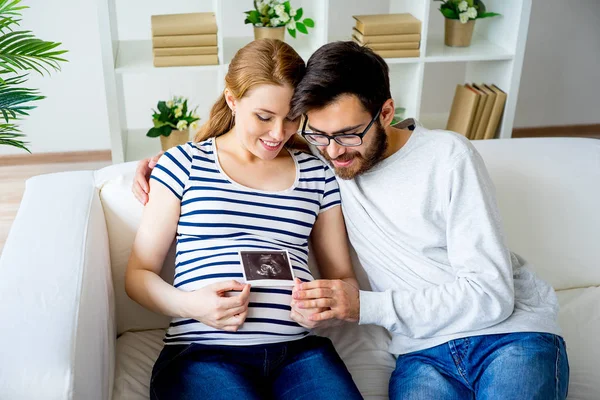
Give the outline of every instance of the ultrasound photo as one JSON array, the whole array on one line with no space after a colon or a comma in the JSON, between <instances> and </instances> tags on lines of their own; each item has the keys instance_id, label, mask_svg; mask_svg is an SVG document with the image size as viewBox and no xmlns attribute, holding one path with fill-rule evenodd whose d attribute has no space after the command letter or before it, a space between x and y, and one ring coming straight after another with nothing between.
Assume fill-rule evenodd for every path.
<instances>
[{"instance_id":1,"label":"ultrasound photo","mask_svg":"<svg viewBox=\"0 0 600 400\"><path fill-rule=\"evenodd\" d=\"M293 272L287 251L239 251L242 264L245 280L252 285L257 286L293 286L294 282L294 276Z\"/></svg>"}]
</instances>

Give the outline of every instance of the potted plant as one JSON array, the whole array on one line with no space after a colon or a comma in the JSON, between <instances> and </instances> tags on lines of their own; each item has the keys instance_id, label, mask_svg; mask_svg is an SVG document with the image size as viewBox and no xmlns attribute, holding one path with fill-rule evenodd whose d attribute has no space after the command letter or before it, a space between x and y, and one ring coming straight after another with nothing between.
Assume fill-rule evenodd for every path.
<instances>
[{"instance_id":1,"label":"potted plant","mask_svg":"<svg viewBox=\"0 0 600 400\"><path fill-rule=\"evenodd\" d=\"M189 139L189 129L197 130L197 121L200 119L196 113L197 106L194 110L188 110L187 99L175 96L171 100L165 101L159 101L157 104L157 111L153 110L152 120L154 126L147 132L146 136L151 137L160 137L162 150L166 151L172 147L186 143Z\"/></svg>"},{"instance_id":2,"label":"potted plant","mask_svg":"<svg viewBox=\"0 0 600 400\"><path fill-rule=\"evenodd\" d=\"M29 116L28 112L36 107L29 103L43 99L38 90L19 87L28 80L28 75L21 72L33 70L43 76L45 71L49 74L48 66L56 71L60 70L59 62L67 62L60 56L68 50L57 50L61 43L44 41L36 38L31 31L23 30L15 30L19 25L22 10L29 7L19 5L21 0L0 0L0 76L8 74L6 78L0 77L0 111L4 120L0 125L0 145L7 145L16 147L30 152L22 138L24 136L14 122L25 116Z\"/></svg>"},{"instance_id":3,"label":"potted plant","mask_svg":"<svg viewBox=\"0 0 600 400\"><path fill-rule=\"evenodd\" d=\"M483 1L479 0L433 0L436 1L441 1L440 11L445 18L445 45L453 47L466 47L470 46L476 18L477 19L492 17L501 15L493 12L487 12Z\"/></svg>"},{"instance_id":4,"label":"potted plant","mask_svg":"<svg viewBox=\"0 0 600 400\"><path fill-rule=\"evenodd\" d=\"M284 40L285 32L286 27L289 35L296 39L296 30L304 34L308 34L308 28L314 28L314 21L308 17L301 20L303 16L303 8L294 9L291 5L289 1L275 0L266 0L258 1L254 0L254 9L245 12L246 16L245 23L253 25L255 39L268 38Z\"/></svg>"}]
</instances>

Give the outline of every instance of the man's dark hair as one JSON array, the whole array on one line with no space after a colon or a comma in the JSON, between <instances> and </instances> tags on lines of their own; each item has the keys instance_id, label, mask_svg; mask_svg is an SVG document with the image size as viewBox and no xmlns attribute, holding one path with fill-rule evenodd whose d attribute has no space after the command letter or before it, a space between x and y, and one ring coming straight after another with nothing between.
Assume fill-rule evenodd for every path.
<instances>
[{"instance_id":1,"label":"man's dark hair","mask_svg":"<svg viewBox=\"0 0 600 400\"><path fill-rule=\"evenodd\" d=\"M308 61L305 75L296 88L291 104L290 115L297 117L312 109L320 109L334 102L342 95L348 94L357 96L364 107L373 117L383 103L391 98L389 79L389 69L384 60L370 49L349 41L339 41L324 45L313 54Z\"/></svg>"}]
</instances>

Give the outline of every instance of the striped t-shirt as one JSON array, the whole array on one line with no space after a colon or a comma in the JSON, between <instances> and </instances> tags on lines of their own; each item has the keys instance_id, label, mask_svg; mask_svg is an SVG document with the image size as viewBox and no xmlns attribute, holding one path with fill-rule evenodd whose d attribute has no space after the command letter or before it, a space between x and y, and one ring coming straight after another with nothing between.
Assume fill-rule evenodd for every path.
<instances>
[{"instance_id":1,"label":"striped t-shirt","mask_svg":"<svg viewBox=\"0 0 600 400\"><path fill-rule=\"evenodd\" d=\"M273 192L249 188L235 182L226 175L219 164L213 138L203 142L186 144L172 148L162 156L150 177L164 185L182 202L177 232L174 286L180 290L193 291L209 284L232 279L243 283L243 275L238 253L242 250L287 250L296 276L304 282L313 279L308 267L308 240L314 223L319 213L340 204L339 188L331 169L313 155L295 151L291 152L296 166L296 178L292 187L286 190ZM193 319L173 318L164 340L165 344L184 344L193 343L224 345L249 345L271 343L298 339L310 333L290 318L291 287L253 287L250 294L248 315L244 323L237 332L228 332L215 329Z\"/></svg>"}]
</instances>

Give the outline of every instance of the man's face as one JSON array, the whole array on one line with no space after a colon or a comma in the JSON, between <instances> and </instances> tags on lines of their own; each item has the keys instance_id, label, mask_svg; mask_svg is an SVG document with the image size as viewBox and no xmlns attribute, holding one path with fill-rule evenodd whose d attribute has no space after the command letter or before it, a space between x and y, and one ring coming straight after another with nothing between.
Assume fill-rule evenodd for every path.
<instances>
[{"instance_id":1,"label":"man's face","mask_svg":"<svg viewBox=\"0 0 600 400\"><path fill-rule=\"evenodd\" d=\"M343 179L351 179L369 170L382 159L387 147L387 136L379 121L375 121L365 135L361 146L345 147L331 139L328 146L317 146L321 153L331 164L335 170L337 176ZM372 117L365 109L357 97L352 95L344 95L335 102L321 109L307 112L308 120L307 128L317 133L333 136L340 134L362 133L371 121Z\"/></svg>"}]
</instances>

